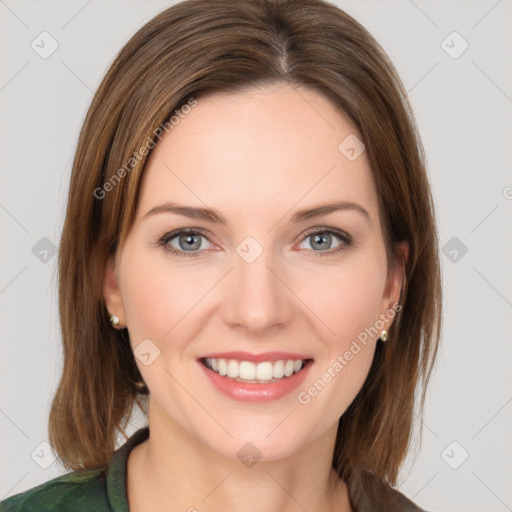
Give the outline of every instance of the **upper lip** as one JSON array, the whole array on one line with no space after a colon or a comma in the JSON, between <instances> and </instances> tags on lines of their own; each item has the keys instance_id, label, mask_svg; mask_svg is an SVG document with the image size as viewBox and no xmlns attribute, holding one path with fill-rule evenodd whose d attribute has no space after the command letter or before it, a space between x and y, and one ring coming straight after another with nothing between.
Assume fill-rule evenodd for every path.
<instances>
[{"instance_id":1,"label":"upper lip","mask_svg":"<svg viewBox=\"0 0 512 512\"><path fill-rule=\"evenodd\" d=\"M242 361L249 361L255 363L265 362L267 361L272 362L282 360L300 360L313 359L307 355L288 352L274 351L257 354L253 354L243 351L232 351L230 352L220 352L207 354L199 358L200 359L206 358L217 359L224 359L228 360L230 359Z\"/></svg>"}]
</instances>

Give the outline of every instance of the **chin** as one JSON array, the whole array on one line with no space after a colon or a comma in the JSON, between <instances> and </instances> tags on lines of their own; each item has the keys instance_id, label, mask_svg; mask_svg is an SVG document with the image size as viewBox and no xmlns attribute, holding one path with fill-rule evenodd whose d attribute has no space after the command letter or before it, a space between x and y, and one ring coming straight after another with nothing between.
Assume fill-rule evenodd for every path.
<instances>
[{"instance_id":1,"label":"chin","mask_svg":"<svg viewBox=\"0 0 512 512\"><path fill-rule=\"evenodd\" d=\"M244 463L249 467L257 462L267 462L285 459L291 456L300 450L303 444L300 440L291 437L287 431L286 435L276 435L275 438L271 434L266 440L264 435L260 438L252 438L246 435L236 436L232 439L227 439L219 440L219 443L214 443L210 440L204 440L209 444L211 449L216 451L220 456L231 459L237 459Z\"/></svg>"},{"instance_id":2,"label":"chin","mask_svg":"<svg viewBox=\"0 0 512 512\"><path fill-rule=\"evenodd\" d=\"M198 432L199 440L224 457L232 459L237 458L242 461L244 457L261 461L273 461L283 459L291 456L300 450L311 439L312 435L306 422L301 419L298 414L288 412L282 415L256 419L254 415L247 414L245 419L239 418L235 421L225 421L221 424L229 433L225 432L222 428L218 428L215 435L205 435L206 431ZM212 429L208 433L213 434Z\"/></svg>"}]
</instances>

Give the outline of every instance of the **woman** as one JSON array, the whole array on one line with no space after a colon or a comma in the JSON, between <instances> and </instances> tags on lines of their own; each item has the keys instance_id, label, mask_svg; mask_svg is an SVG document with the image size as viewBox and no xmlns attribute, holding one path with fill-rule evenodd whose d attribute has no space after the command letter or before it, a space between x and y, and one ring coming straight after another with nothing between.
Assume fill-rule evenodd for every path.
<instances>
[{"instance_id":1,"label":"woman","mask_svg":"<svg viewBox=\"0 0 512 512\"><path fill-rule=\"evenodd\" d=\"M421 407L438 347L441 318L441 292L436 224L422 148L401 82L383 50L358 22L336 7L320 0L188 0L170 7L141 28L119 53L99 88L86 117L75 156L59 258L59 301L64 350L63 374L49 415L50 442L69 473L3 501L1 510L230 511L325 511L422 510L394 488L410 439L416 388L420 388ZM135 402L148 414L148 426L137 431L116 451L116 436L126 428Z\"/></svg>"}]
</instances>

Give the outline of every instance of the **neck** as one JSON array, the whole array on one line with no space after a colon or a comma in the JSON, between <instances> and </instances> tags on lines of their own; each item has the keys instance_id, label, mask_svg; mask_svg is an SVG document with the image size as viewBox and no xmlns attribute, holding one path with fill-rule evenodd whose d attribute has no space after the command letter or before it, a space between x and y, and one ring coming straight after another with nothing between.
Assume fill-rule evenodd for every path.
<instances>
[{"instance_id":1,"label":"neck","mask_svg":"<svg viewBox=\"0 0 512 512\"><path fill-rule=\"evenodd\" d=\"M331 466L336 430L329 431L313 442L302 447L300 451L282 459L269 461L262 459L252 464L244 464L237 458L227 458L204 444L171 419L159 416L163 411L150 401L149 416L150 438L132 450L128 459L128 476L127 480L129 507L131 512L150 512L164 510L213 512L219 510L253 512L264 510L270 512L293 512L301 510L313 510L321 512L339 511L350 512L347 488Z\"/></svg>"}]
</instances>

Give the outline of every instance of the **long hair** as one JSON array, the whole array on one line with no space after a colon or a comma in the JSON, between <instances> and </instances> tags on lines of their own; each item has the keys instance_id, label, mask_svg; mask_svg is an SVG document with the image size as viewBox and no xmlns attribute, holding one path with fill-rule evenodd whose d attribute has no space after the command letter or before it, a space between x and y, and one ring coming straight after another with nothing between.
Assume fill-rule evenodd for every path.
<instances>
[{"instance_id":1,"label":"long hair","mask_svg":"<svg viewBox=\"0 0 512 512\"><path fill-rule=\"evenodd\" d=\"M441 323L441 281L436 222L423 149L403 85L383 49L359 23L337 7L321 0L188 0L169 7L141 28L119 52L95 94L81 130L74 160L59 256L59 302L63 349L63 371L49 416L49 440L67 469L105 468L115 448L116 435L123 433L134 404L148 399L134 383L141 380L126 331L115 331L110 326L102 291L106 260L125 239L134 219L141 180L150 149L142 154L140 148L156 145L160 127L193 98L197 100L210 92L237 92L250 85L281 82L318 91L350 119L365 144L379 203L389 268L394 267L393 248L404 240L410 248L401 300L402 310L390 329L387 344L377 344L374 360L363 387L339 421L332 464L341 478L356 483L366 469L394 486L409 446L416 403L423 409L426 388L438 348Z\"/></svg>"}]
</instances>

